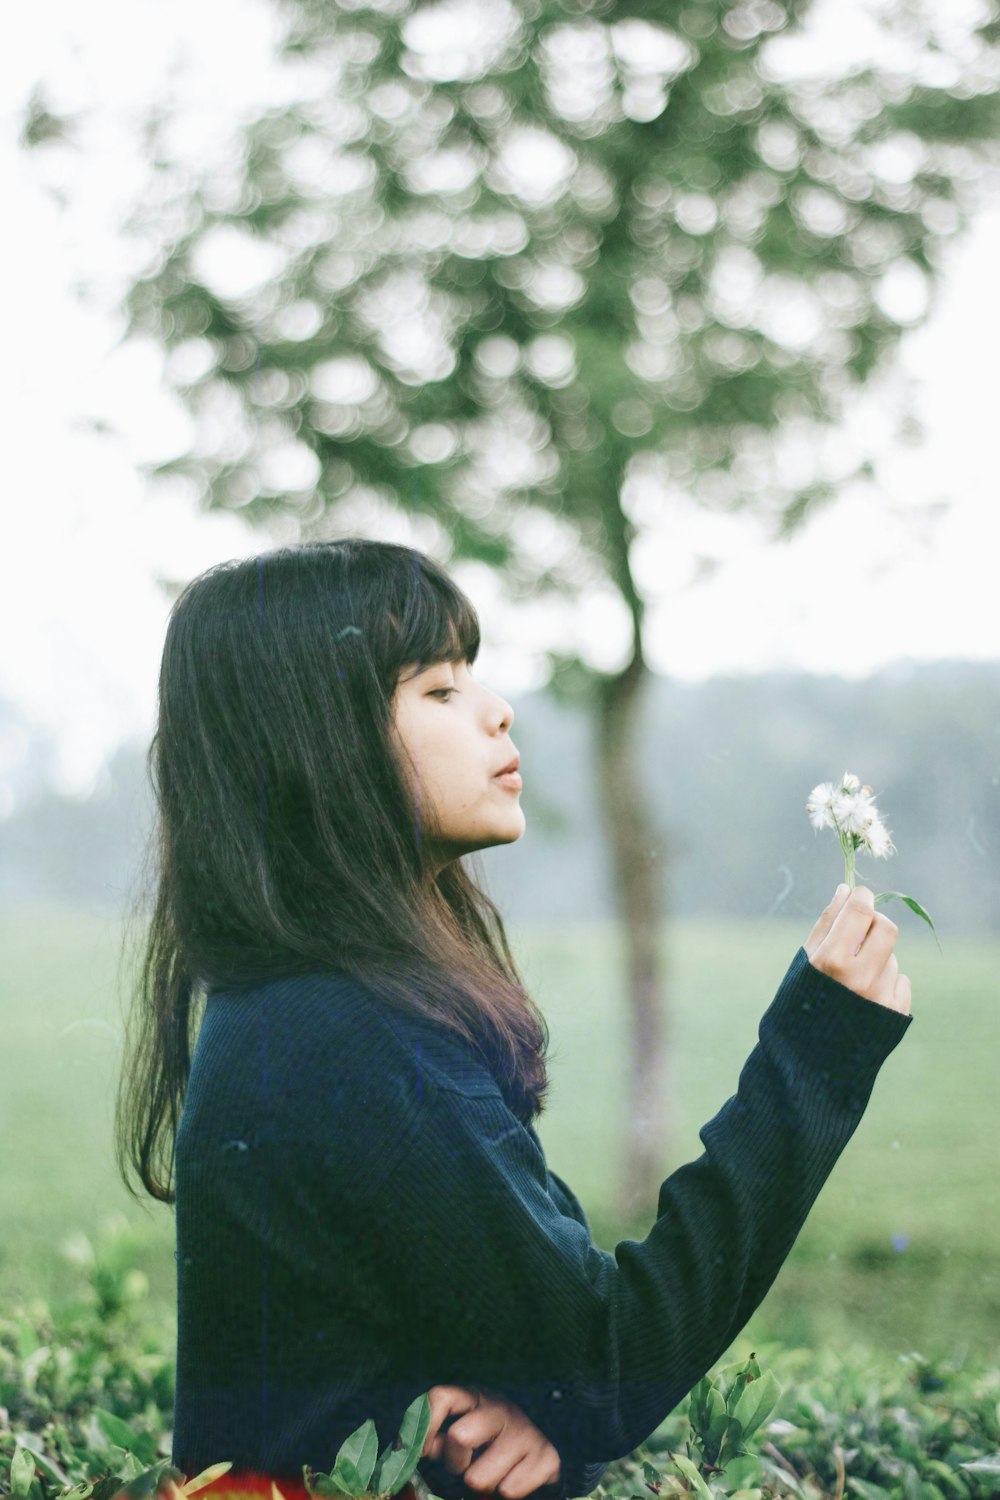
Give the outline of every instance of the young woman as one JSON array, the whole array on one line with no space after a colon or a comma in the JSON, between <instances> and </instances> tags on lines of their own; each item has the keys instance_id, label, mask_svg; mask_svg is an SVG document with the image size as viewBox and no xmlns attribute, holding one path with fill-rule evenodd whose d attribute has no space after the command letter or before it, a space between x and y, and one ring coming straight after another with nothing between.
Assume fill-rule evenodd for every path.
<instances>
[{"instance_id":1,"label":"young woman","mask_svg":"<svg viewBox=\"0 0 1000 1500\"><path fill-rule=\"evenodd\" d=\"M642 1443L725 1351L764 1297L865 1108L879 1068L910 1025L910 986L892 954L897 930L865 888L838 891L785 973L732 1097L700 1132L705 1152L663 1181L648 1237L605 1251L594 1244L580 1201L548 1166L534 1125L546 1099L547 1025L522 984L497 910L468 874L461 856L524 834L510 705L475 676L479 628L472 605L432 559L409 547L354 538L279 549L213 568L190 583L175 603L166 631L150 765L160 814L152 845L153 885L116 1109L118 1166L177 1212L178 1320L173 1462L188 1476L226 1460L249 1482L300 1493L303 1465L328 1472L343 1440L370 1416L382 1450L394 1441L407 1406L430 1390L433 1417L418 1472L443 1500L479 1495L568 1497L589 1494L609 1463Z\"/></svg>"}]
</instances>

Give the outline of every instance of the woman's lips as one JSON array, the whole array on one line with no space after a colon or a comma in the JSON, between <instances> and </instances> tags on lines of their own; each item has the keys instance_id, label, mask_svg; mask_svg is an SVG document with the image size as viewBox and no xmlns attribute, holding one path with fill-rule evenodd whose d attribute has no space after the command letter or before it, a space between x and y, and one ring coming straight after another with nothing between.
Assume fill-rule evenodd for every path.
<instances>
[{"instance_id":1,"label":"woman's lips","mask_svg":"<svg viewBox=\"0 0 1000 1500\"><path fill-rule=\"evenodd\" d=\"M502 785L515 790L520 790L523 784L521 774L516 771L512 772L506 772L495 775L493 779Z\"/></svg>"}]
</instances>

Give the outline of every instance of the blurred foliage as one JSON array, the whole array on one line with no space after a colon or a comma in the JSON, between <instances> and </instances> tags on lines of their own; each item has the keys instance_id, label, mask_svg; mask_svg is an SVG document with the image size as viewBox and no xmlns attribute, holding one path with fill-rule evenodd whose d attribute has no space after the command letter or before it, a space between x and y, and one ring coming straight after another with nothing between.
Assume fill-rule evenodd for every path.
<instances>
[{"instance_id":1,"label":"blurred foliage","mask_svg":"<svg viewBox=\"0 0 1000 1500\"><path fill-rule=\"evenodd\" d=\"M30 97L23 118L19 139L21 146L33 148L57 142L62 143L72 140L72 118L58 114L50 107L45 89L37 84Z\"/></svg>"},{"instance_id":2,"label":"blurred foliage","mask_svg":"<svg viewBox=\"0 0 1000 1500\"><path fill-rule=\"evenodd\" d=\"M643 606L630 569L629 544L674 490L725 513L752 507L776 538L789 535L871 461L820 440L929 305L947 242L967 223L998 141L998 0L980 4L978 27L918 1L872 8L893 62L793 75L786 48L811 18L810 0L700 0L665 11L642 0L520 0L467 17L458 36L444 9L394 0L364 4L284 0L279 56L288 101L240 122L194 164L175 149L170 108L157 105L146 125L151 180L128 226L149 251L127 294L128 327L168 350L167 377L195 417L193 447L158 469L188 476L206 506L240 509L252 525L281 512L301 538L340 534L358 522L358 501L405 507L435 521L451 553L501 568L512 599L580 592L605 577L621 592L640 635ZM567 693L582 692L578 662L552 656ZM628 477L645 476L659 500L624 503Z\"/></svg>"}]
</instances>

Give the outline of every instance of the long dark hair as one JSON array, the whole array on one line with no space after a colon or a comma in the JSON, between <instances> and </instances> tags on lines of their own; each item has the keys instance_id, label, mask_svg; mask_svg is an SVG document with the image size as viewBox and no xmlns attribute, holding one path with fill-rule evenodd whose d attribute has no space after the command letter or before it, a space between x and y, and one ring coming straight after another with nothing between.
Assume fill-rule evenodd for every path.
<instances>
[{"instance_id":1,"label":"long dark hair","mask_svg":"<svg viewBox=\"0 0 1000 1500\"><path fill-rule=\"evenodd\" d=\"M211 567L184 587L170 612L159 675L157 724L146 759L158 811L143 861L146 877L125 930L142 910L144 929L125 1038L115 1117L116 1162L130 1194L130 1168L153 1198L172 1204L173 1149L202 1008L209 989L336 969L357 978L388 1005L419 1013L457 1031L484 1058L516 1116L527 1125L544 1109L549 1029L520 979L498 910L457 858L431 877L422 854L418 810L391 734L393 694L403 665L476 659L480 629L473 605L433 559L407 545L350 537L285 547Z\"/></svg>"}]
</instances>

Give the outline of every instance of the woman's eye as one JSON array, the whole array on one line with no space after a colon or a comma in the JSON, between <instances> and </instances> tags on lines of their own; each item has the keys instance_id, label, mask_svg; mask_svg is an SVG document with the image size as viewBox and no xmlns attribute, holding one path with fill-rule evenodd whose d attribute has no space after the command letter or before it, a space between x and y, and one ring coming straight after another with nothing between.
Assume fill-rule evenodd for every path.
<instances>
[{"instance_id":1,"label":"woman's eye","mask_svg":"<svg viewBox=\"0 0 1000 1500\"><path fill-rule=\"evenodd\" d=\"M446 689L440 689L432 691L428 696L438 696L442 694L451 694L458 690L452 688L448 688Z\"/></svg>"}]
</instances>

